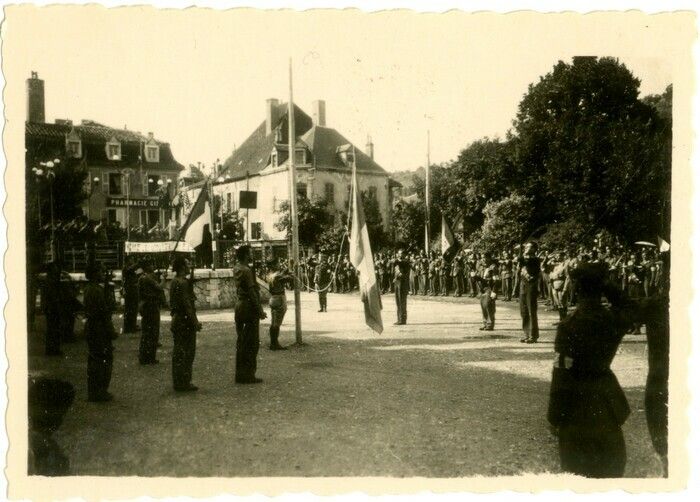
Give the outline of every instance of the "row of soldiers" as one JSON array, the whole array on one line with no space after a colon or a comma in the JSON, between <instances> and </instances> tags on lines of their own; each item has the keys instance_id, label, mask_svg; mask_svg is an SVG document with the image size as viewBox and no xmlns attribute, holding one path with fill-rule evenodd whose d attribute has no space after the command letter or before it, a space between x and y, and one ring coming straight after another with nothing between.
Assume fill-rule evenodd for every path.
<instances>
[{"instance_id":1,"label":"row of soldiers","mask_svg":"<svg viewBox=\"0 0 700 502\"><path fill-rule=\"evenodd\" d=\"M451 295L458 297L465 295L475 297L483 293L486 284L508 302L517 297L518 255L509 248L495 255L462 249L451 260L434 251L427 255L424 251L411 253L404 257L409 263L409 295L446 296ZM590 263L605 262L608 266L610 278L633 298L649 297L662 279L664 268L658 250L654 248L637 251L618 249L614 251L609 247L602 249L582 246L565 251L544 249L536 253L541 263L541 275L539 281L540 298L550 304L555 304L552 282L562 280L562 266L569 268L579 263ZM380 252L375 256L375 271L383 293L395 292L392 276L398 253Z\"/></svg>"}]
</instances>

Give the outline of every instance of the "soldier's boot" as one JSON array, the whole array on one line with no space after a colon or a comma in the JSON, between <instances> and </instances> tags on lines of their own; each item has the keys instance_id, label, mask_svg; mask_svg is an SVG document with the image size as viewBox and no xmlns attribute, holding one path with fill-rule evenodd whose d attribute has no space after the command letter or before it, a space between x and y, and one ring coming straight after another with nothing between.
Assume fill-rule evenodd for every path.
<instances>
[{"instance_id":1,"label":"soldier's boot","mask_svg":"<svg viewBox=\"0 0 700 502\"><path fill-rule=\"evenodd\" d=\"M280 328L270 326L270 350L287 350L287 348L280 345L278 341L279 337Z\"/></svg>"},{"instance_id":2,"label":"soldier's boot","mask_svg":"<svg viewBox=\"0 0 700 502\"><path fill-rule=\"evenodd\" d=\"M559 317L560 321L562 321L566 318L567 314L567 308L565 307L558 309Z\"/></svg>"}]
</instances>

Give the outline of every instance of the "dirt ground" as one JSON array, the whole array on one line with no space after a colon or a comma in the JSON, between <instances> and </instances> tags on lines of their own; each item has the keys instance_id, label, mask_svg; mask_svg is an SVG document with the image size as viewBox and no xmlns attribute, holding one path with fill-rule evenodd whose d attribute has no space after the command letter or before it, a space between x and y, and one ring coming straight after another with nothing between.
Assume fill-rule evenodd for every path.
<instances>
[{"instance_id":1,"label":"dirt ground","mask_svg":"<svg viewBox=\"0 0 700 502\"><path fill-rule=\"evenodd\" d=\"M177 394L171 389L171 341L168 312L162 314L160 365L143 367L137 363L138 335L121 336L116 342L111 404L86 402L86 349L83 339L64 346L65 357L58 359L43 357L41 348L42 318L37 319L38 331L30 340L30 369L69 380L76 386L77 398L56 438L69 456L74 474L114 476L338 476L447 477L508 475L559 471L556 443L547 426L546 417L555 315L541 307L541 344L521 345L517 304L498 301L496 331L480 333L481 312L475 299L409 297L409 325L392 327L396 309L391 295L383 296L385 332L377 336L365 326L358 294L329 295L328 313L318 313L316 296L302 293L304 345L280 353L267 350L267 322L262 323L258 376L265 380L261 385L234 386L235 337L232 311L200 312L205 329L199 334L193 382L201 388L197 393ZM661 468L651 446L644 415L643 392L646 375L646 344L643 336L626 336L613 366L633 409L624 429L628 451L627 477L661 476ZM294 341L292 304L280 337L285 346Z\"/></svg>"}]
</instances>

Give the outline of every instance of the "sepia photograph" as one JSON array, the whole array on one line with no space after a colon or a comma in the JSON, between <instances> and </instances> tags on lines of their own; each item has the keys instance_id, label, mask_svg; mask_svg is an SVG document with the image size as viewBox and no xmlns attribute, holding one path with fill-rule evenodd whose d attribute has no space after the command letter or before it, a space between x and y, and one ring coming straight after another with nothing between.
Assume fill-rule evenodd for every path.
<instances>
[{"instance_id":1,"label":"sepia photograph","mask_svg":"<svg viewBox=\"0 0 700 502\"><path fill-rule=\"evenodd\" d=\"M17 476L15 497L31 498L31 487L80 496L109 480L135 483L168 478L261 478L262 493L283 478L387 478L400 488L403 480L491 480L490 490L517 489L517 479L542 479L541 487L574 487L556 480L609 480L607 488L682 487L687 475L686 359L689 345L690 118L695 20L693 13L495 13L334 10L177 9L15 5L6 7L2 23L8 240L6 330L10 442L8 474ZM69 484L89 476L87 485Z\"/></svg>"}]
</instances>

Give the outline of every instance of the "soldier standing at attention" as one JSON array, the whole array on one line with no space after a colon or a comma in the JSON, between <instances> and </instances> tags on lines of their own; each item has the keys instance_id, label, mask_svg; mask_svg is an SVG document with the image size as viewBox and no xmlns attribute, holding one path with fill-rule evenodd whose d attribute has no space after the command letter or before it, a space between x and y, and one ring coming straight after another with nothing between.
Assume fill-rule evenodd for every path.
<instances>
[{"instance_id":1,"label":"soldier standing at attention","mask_svg":"<svg viewBox=\"0 0 700 502\"><path fill-rule=\"evenodd\" d=\"M122 271L122 288L124 300L123 333L125 334L138 332L139 328L137 324L137 320L139 301L138 279L137 274L138 265L132 256L127 256L125 265Z\"/></svg>"},{"instance_id":2,"label":"soldier standing at attention","mask_svg":"<svg viewBox=\"0 0 700 502\"><path fill-rule=\"evenodd\" d=\"M41 292L41 304L45 317L46 324L45 341L45 355L50 356L62 356L61 345L61 333L60 329L61 325L62 308L60 295L58 293L61 288L61 272L60 267L55 261L48 264L46 276Z\"/></svg>"},{"instance_id":3,"label":"soldier standing at attention","mask_svg":"<svg viewBox=\"0 0 700 502\"><path fill-rule=\"evenodd\" d=\"M174 258L172 267L175 274L170 287L171 327L174 343L172 358L172 371L173 387L176 392L186 392L199 390L191 383L192 375L192 368L195 356L196 346L196 333L203 328L196 315L195 300L191 282L192 278L187 277L190 270L189 260L181 256Z\"/></svg>"},{"instance_id":4,"label":"soldier standing at attention","mask_svg":"<svg viewBox=\"0 0 700 502\"><path fill-rule=\"evenodd\" d=\"M462 252L460 251L453 259L451 266L451 274L453 283L454 293L454 297L461 297L464 291L464 280L463 271Z\"/></svg>"},{"instance_id":5,"label":"soldier standing at attention","mask_svg":"<svg viewBox=\"0 0 700 502\"><path fill-rule=\"evenodd\" d=\"M538 289L538 284L540 277L540 260L536 255L537 245L533 242L527 242L524 246L520 247L520 251L518 263L519 267L520 295L519 293L520 312L522 321L522 327L525 336L520 341L524 343L536 343L539 337L539 331L537 313Z\"/></svg>"},{"instance_id":6,"label":"soldier standing at attention","mask_svg":"<svg viewBox=\"0 0 700 502\"><path fill-rule=\"evenodd\" d=\"M623 391L610 367L632 313L632 307L615 286L604 284L608 268L602 264L584 264L572 272L579 295L579 307L559 324L555 341L556 356L554 365L547 419L557 432L562 470L587 477L598 478L623 477L626 461L625 443L621 427L631 412ZM601 298L604 294L612 306L610 311L602 305Z\"/></svg>"},{"instance_id":7,"label":"soldier standing at attention","mask_svg":"<svg viewBox=\"0 0 700 502\"><path fill-rule=\"evenodd\" d=\"M314 278L315 288L318 292L319 304L320 307L319 312L327 312L327 292L331 279L331 274L325 257L323 254L319 254L319 261L315 268Z\"/></svg>"},{"instance_id":8,"label":"soldier standing at attention","mask_svg":"<svg viewBox=\"0 0 700 502\"><path fill-rule=\"evenodd\" d=\"M161 282L155 276L152 265L148 260L143 265L144 272L139 279L140 310L142 321L142 330L139 351L139 361L141 365L157 364L159 362L156 358L157 347L160 330L160 309L162 305L164 282L164 278Z\"/></svg>"},{"instance_id":9,"label":"soldier standing at attention","mask_svg":"<svg viewBox=\"0 0 700 502\"><path fill-rule=\"evenodd\" d=\"M279 343L280 328L287 310L287 301L285 288L289 281L294 281L293 275L280 267L277 261L273 259L268 262L269 273L267 277L267 281L269 285L271 318L270 329L269 333L270 339L269 350L286 350L286 347L281 346Z\"/></svg>"},{"instance_id":10,"label":"soldier standing at attention","mask_svg":"<svg viewBox=\"0 0 700 502\"><path fill-rule=\"evenodd\" d=\"M410 264L404 258L402 248L397 253L394 265L393 278L394 288L397 307L397 321L394 325L405 325L407 321L407 300L409 284L409 272Z\"/></svg>"},{"instance_id":11,"label":"soldier standing at attention","mask_svg":"<svg viewBox=\"0 0 700 502\"><path fill-rule=\"evenodd\" d=\"M258 287L254 276L248 265L250 261L250 246L242 245L236 251L236 264L233 269L233 275L236 292L235 323L237 336L236 351L235 382L239 384L249 384L259 383L263 380L256 377L257 361L257 356L259 348L259 321L267 317L260 303Z\"/></svg>"},{"instance_id":12,"label":"soldier standing at attention","mask_svg":"<svg viewBox=\"0 0 700 502\"><path fill-rule=\"evenodd\" d=\"M84 308L86 321L85 332L88 349L87 374L88 400L92 402L101 402L110 401L114 398L108 391L111 379L113 359L113 349L112 340L116 338L116 332L112 323L111 312L106 300L104 290L101 284L104 272L101 263L92 263L87 266L85 275L88 282L84 289Z\"/></svg>"}]
</instances>

